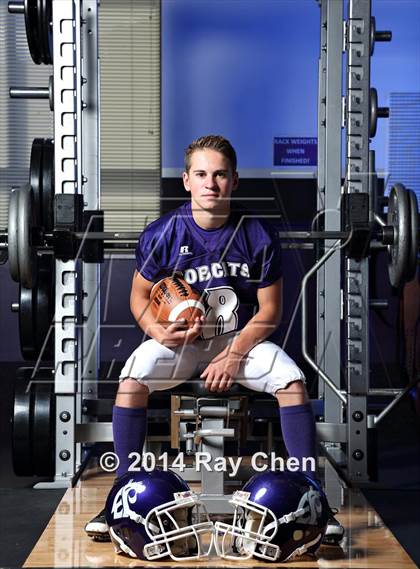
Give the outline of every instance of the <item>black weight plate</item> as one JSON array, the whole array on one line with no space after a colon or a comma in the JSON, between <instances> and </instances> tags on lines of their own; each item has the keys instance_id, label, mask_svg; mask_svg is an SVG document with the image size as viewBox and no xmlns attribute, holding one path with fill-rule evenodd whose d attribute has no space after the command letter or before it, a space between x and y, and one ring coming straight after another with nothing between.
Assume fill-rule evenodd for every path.
<instances>
[{"instance_id":1,"label":"black weight plate","mask_svg":"<svg viewBox=\"0 0 420 569\"><path fill-rule=\"evenodd\" d=\"M35 360L37 357L36 334L34 322L34 298L36 294L36 287L29 289L19 286L19 328L20 344L22 355L25 360Z\"/></svg>"},{"instance_id":2,"label":"black weight plate","mask_svg":"<svg viewBox=\"0 0 420 569\"><path fill-rule=\"evenodd\" d=\"M29 180L33 193L34 198L35 220L35 225L43 226L42 211L42 160L44 143L44 139L40 138L34 138L32 145L30 163L30 175Z\"/></svg>"},{"instance_id":3,"label":"black weight plate","mask_svg":"<svg viewBox=\"0 0 420 569\"><path fill-rule=\"evenodd\" d=\"M10 275L15 282L20 282L19 268L18 245L18 215L19 195L20 189L14 188L11 193L9 201L8 222L8 245L9 265Z\"/></svg>"},{"instance_id":4,"label":"black weight plate","mask_svg":"<svg viewBox=\"0 0 420 569\"><path fill-rule=\"evenodd\" d=\"M42 210L43 226L46 231L52 231L54 226L53 208L54 200L54 145L51 139L45 139L44 141L42 157Z\"/></svg>"},{"instance_id":5,"label":"black weight plate","mask_svg":"<svg viewBox=\"0 0 420 569\"><path fill-rule=\"evenodd\" d=\"M32 190L28 184L20 188L18 206L17 235L19 279L21 285L26 288L32 288L35 286L37 277L37 261L36 248L33 243L33 229L36 224L36 216L34 206L34 199Z\"/></svg>"},{"instance_id":6,"label":"black weight plate","mask_svg":"<svg viewBox=\"0 0 420 569\"><path fill-rule=\"evenodd\" d=\"M370 32L370 55L373 56L375 43L376 24L376 20L375 17L371 17Z\"/></svg>"},{"instance_id":7,"label":"black weight plate","mask_svg":"<svg viewBox=\"0 0 420 569\"><path fill-rule=\"evenodd\" d=\"M43 4L42 0L37 0L37 31L38 49L40 54L41 62L45 64L46 56L45 51L44 34L43 21L42 12L43 8L42 4Z\"/></svg>"},{"instance_id":8,"label":"black weight plate","mask_svg":"<svg viewBox=\"0 0 420 569\"><path fill-rule=\"evenodd\" d=\"M414 191L410 189L407 189L410 209L410 247L405 278L406 281L409 282L414 279L417 271L417 267L418 245L419 247L418 238L418 204L417 197Z\"/></svg>"},{"instance_id":9,"label":"black weight plate","mask_svg":"<svg viewBox=\"0 0 420 569\"><path fill-rule=\"evenodd\" d=\"M33 26L32 31L32 35L35 43L38 56L40 63L43 63L43 50L40 32L41 31L40 24L40 15L39 11L40 5L40 0L30 0L30 5L32 9L31 14L32 14L31 19L31 25Z\"/></svg>"},{"instance_id":10,"label":"black weight plate","mask_svg":"<svg viewBox=\"0 0 420 569\"><path fill-rule=\"evenodd\" d=\"M370 103L369 126L369 134L370 138L375 137L377 130L378 106L378 101L377 90L374 88L370 88Z\"/></svg>"},{"instance_id":11,"label":"black weight plate","mask_svg":"<svg viewBox=\"0 0 420 569\"><path fill-rule=\"evenodd\" d=\"M41 53L39 49L38 27L37 8L37 0L24 0L24 4L25 22L27 41L30 53L33 60L35 64L41 64Z\"/></svg>"},{"instance_id":12,"label":"black weight plate","mask_svg":"<svg viewBox=\"0 0 420 569\"><path fill-rule=\"evenodd\" d=\"M32 434L33 392L29 381L21 377L16 380L15 385L14 407L12 423L12 452L13 468L16 475L21 476L33 476L32 451L31 446Z\"/></svg>"},{"instance_id":13,"label":"black weight plate","mask_svg":"<svg viewBox=\"0 0 420 569\"><path fill-rule=\"evenodd\" d=\"M53 111L54 111L54 84L53 77L52 74L49 78L49 88L48 86L49 94L49 102L50 110Z\"/></svg>"},{"instance_id":14,"label":"black weight plate","mask_svg":"<svg viewBox=\"0 0 420 569\"><path fill-rule=\"evenodd\" d=\"M32 418L32 462L35 475L40 476L53 476L55 469L54 443L55 423L55 407L54 402L55 398L52 380L41 379L35 383L34 407Z\"/></svg>"},{"instance_id":15,"label":"black weight plate","mask_svg":"<svg viewBox=\"0 0 420 569\"><path fill-rule=\"evenodd\" d=\"M42 0L42 11L43 31L42 36L44 44L44 64L53 64L53 47L52 24L52 0Z\"/></svg>"},{"instance_id":16,"label":"black weight plate","mask_svg":"<svg viewBox=\"0 0 420 569\"><path fill-rule=\"evenodd\" d=\"M388 203L387 225L394 227L394 243L388 246L388 273L390 282L393 287L399 287L402 283L406 271L410 245L410 224L409 201L408 195L405 187L401 184L395 184L391 189L389 196Z\"/></svg>"},{"instance_id":17,"label":"black weight plate","mask_svg":"<svg viewBox=\"0 0 420 569\"><path fill-rule=\"evenodd\" d=\"M43 361L53 359L54 335L54 331L51 327L53 320L55 305L55 297L54 292L55 286L55 273L54 275L55 262L53 256L43 254L38 259L38 280L33 299L34 303L33 310L35 326L35 343L37 353Z\"/></svg>"}]
</instances>

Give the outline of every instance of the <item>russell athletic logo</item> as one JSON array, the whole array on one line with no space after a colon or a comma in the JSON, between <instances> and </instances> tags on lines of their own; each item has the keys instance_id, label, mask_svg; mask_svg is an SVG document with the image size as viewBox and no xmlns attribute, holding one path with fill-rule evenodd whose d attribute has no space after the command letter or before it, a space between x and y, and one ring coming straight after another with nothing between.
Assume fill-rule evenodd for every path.
<instances>
[{"instance_id":1,"label":"russell athletic logo","mask_svg":"<svg viewBox=\"0 0 420 569\"><path fill-rule=\"evenodd\" d=\"M189 246L187 245L184 246L181 246L180 249L179 255L181 256L190 255L193 253L189 251Z\"/></svg>"}]
</instances>

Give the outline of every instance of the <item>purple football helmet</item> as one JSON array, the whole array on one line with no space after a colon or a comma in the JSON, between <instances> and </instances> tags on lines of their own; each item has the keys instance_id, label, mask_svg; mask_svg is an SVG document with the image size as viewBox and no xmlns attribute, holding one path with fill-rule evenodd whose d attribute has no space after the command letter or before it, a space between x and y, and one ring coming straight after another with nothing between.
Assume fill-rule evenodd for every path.
<instances>
[{"instance_id":1,"label":"purple football helmet","mask_svg":"<svg viewBox=\"0 0 420 569\"><path fill-rule=\"evenodd\" d=\"M326 497L319 485L308 476L299 472L268 471L254 476L244 485L243 490L234 493L230 502L234 507L234 517L231 525L217 521L215 525L216 535L215 544L217 553L223 558L236 560L247 559L254 557L270 561L282 562L309 552L314 553L320 545L327 525L329 508Z\"/></svg>"},{"instance_id":2,"label":"purple football helmet","mask_svg":"<svg viewBox=\"0 0 420 569\"><path fill-rule=\"evenodd\" d=\"M189 488L185 481L172 471L165 471L157 469L149 472L143 471L128 473L119 479L111 489L106 502L106 518L111 538L117 553L125 553L135 558L153 560L169 557L175 560L197 559L208 556L213 543L213 525L209 518L206 508Z\"/></svg>"}]
</instances>

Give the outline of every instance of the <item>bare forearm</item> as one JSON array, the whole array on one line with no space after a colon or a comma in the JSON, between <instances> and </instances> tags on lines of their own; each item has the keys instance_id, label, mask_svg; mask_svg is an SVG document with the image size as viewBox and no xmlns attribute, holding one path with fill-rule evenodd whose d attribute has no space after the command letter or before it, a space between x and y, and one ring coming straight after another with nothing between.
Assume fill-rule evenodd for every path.
<instances>
[{"instance_id":1,"label":"bare forearm","mask_svg":"<svg viewBox=\"0 0 420 569\"><path fill-rule=\"evenodd\" d=\"M137 296L132 296L130 300L130 306L132 314L140 328L149 336L159 341L163 328L160 324L157 323L151 311L149 299Z\"/></svg>"}]
</instances>

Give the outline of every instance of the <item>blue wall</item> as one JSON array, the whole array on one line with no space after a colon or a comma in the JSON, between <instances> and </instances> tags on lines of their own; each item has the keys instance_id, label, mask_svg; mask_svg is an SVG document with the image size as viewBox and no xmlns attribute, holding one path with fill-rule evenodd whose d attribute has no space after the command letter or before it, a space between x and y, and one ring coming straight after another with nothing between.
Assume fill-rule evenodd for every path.
<instances>
[{"instance_id":1,"label":"blue wall","mask_svg":"<svg viewBox=\"0 0 420 569\"><path fill-rule=\"evenodd\" d=\"M205 133L221 133L230 138L238 151L240 169L272 169L273 141L274 136L316 136L317 93L319 45L319 8L316 0L164 0L162 17L163 57L163 168L182 168L183 150L193 138ZM386 106L390 91L420 91L420 0L373 0L372 14L376 17L377 29L391 29L394 34L392 44L377 44L372 62L372 86L377 87L380 105ZM377 152L377 169L387 169L387 120L381 120L372 146Z\"/></svg>"},{"instance_id":2,"label":"blue wall","mask_svg":"<svg viewBox=\"0 0 420 569\"><path fill-rule=\"evenodd\" d=\"M380 43L375 45L374 55L371 61L371 85L377 89L379 104L386 107L389 103L389 96L391 92L420 92L420 0L374 0L372 13L376 18L377 29L390 29L394 35L391 43ZM378 123L378 130L371 147L377 152L377 169L388 170L388 121L382 118ZM420 137L420 124L412 126L418 130Z\"/></svg>"}]
</instances>

